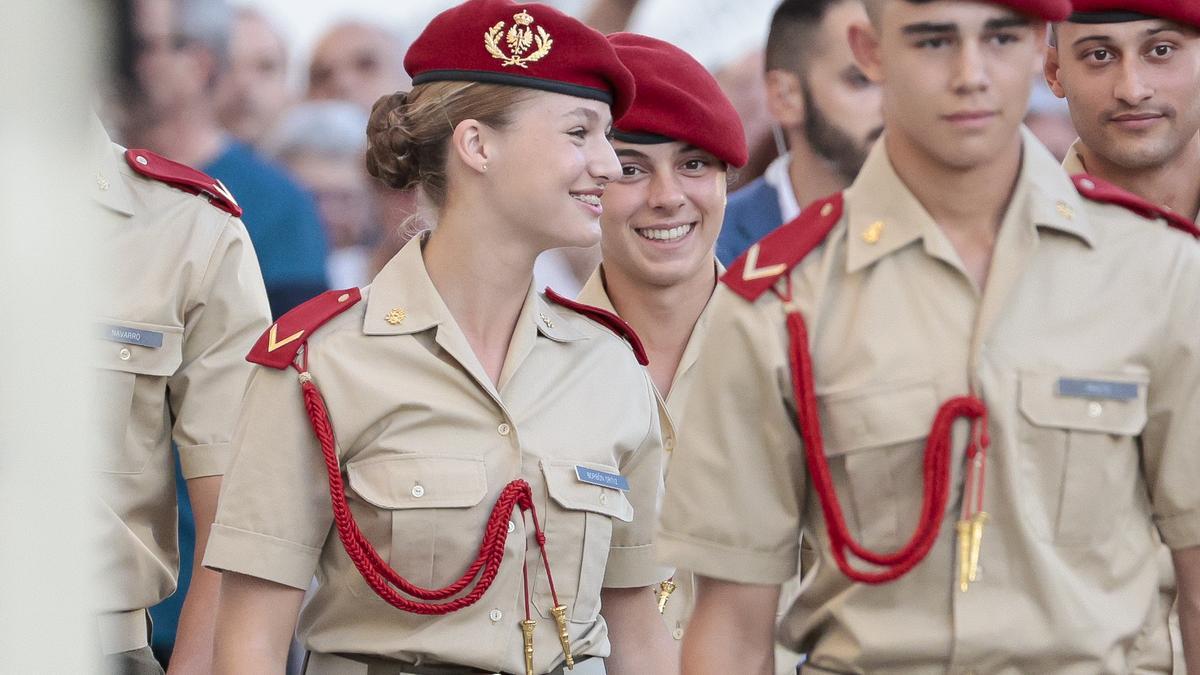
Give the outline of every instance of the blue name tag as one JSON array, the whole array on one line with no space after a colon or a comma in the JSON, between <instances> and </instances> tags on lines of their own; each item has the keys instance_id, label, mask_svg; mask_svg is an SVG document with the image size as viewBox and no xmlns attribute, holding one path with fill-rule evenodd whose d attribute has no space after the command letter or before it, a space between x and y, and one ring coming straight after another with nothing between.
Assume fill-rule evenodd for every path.
<instances>
[{"instance_id":1,"label":"blue name tag","mask_svg":"<svg viewBox=\"0 0 1200 675\"><path fill-rule=\"evenodd\" d=\"M163 333L119 325L102 325L101 338L120 343L137 345L150 348L161 348L163 343Z\"/></svg>"},{"instance_id":2,"label":"blue name tag","mask_svg":"<svg viewBox=\"0 0 1200 675\"><path fill-rule=\"evenodd\" d=\"M1115 400L1120 401L1132 400L1138 398L1139 385L1135 383L1097 380L1062 378L1057 381L1057 394L1060 396L1082 398Z\"/></svg>"},{"instance_id":3,"label":"blue name tag","mask_svg":"<svg viewBox=\"0 0 1200 675\"><path fill-rule=\"evenodd\" d=\"M626 478L618 474L609 473L577 465L575 468L578 480L582 482L623 491L629 491L629 484Z\"/></svg>"}]
</instances>

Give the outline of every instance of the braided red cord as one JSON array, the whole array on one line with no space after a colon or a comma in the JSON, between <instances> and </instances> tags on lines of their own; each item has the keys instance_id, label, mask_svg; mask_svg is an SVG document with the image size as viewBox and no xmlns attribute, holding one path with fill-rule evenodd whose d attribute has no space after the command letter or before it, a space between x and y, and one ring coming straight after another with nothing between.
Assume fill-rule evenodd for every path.
<instances>
[{"instance_id":1,"label":"braided red cord","mask_svg":"<svg viewBox=\"0 0 1200 675\"><path fill-rule=\"evenodd\" d=\"M523 511L533 510L532 489L526 481L519 479L510 482L501 493L489 517L476 559L458 580L440 589L430 589L415 585L402 577L384 562L360 530L348 506L332 429L324 402L311 377L302 372L301 384L305 406L315 434L320 443L326 465L335 526L346 552L368 585L383 599L398 609L422 615L443 615L469 607L478 601L489 589L498 573L508 532L507 523L515 507ZM460 593L467 588L477 576L478 580L467 595L442 603L419 602L398 594L392 585L407 594L425 600L444 600ZM544 537L534 511L533 518L535 532L545 560ZM549 563L545 562L549 579Z\"/></svg>"},{"instance_id":2,"label":"braided red cord","mask_svg":"<svg viewBox=\"0 0 1200 675\"><path fill-rule=\"evenodd\" d=\"M806 463L823 510L833 555L840 570L852 580L870 584L880 584L895 580L907 573L924 559L937 539L949 495L952 424L960 418L977 419L985 414L986 408L981 400L969 396L950 399L938 411L925 447L924 460L924 488L921 512L913 535L905 545L895 552L884 554L867 549L853 539L847 527L830 472L824 447L814 386L812 363L806 325L799 311L788 305L786 317L791 346L790 355L792 377L796 400L796 415L806 453ZM862 560L886 568L879 572L865 572L855 569L847 558L846 549ZM790 299L780 294L787 304Z\"/></svg>"}]
</instances>

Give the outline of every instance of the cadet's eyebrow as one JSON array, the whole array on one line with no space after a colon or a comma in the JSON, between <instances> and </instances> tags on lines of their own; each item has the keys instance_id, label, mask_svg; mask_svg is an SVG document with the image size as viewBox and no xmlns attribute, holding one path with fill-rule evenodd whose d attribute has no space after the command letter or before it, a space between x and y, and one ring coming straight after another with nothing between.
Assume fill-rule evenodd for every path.
<instances>
[{"instance_id":1,"label":"cadet's eyebrow","mask_svg":"<svg viewBox=\"0 0 1200 675\"><path fill-rule=\"evenodd\" d=\"M1112 36L1104 35L1096 34L1098 35L1090 35L1079 38L1072 43L1072 47L1078 46L1086 42L1095 41L1105 42L1106 41L1112 41Z\"/></svg>"},{"instance_id":2,"label":"cadet's eyebrow","mask_svg":"<svg viewBox=\"0 0 1200 675\"><path fill-rule=\"evenodd\" d=\"M593 110L584 107L579 107L563 115L565 116L578 115L586 118L590 122L595 123L599 121L599 115Z\"/></svg>"},{"instance_id":3,"label":"cadet's eyebrow","mask_svg":"<svg viewBox=\"0 0 1200 675\"><path fill-rule=\"evenodd\" d=\"M616 148L615 150L617 157L630 157L636 159L648 159L649 156L638 150L631 148Z\"/></svg>"},{"instance_id":4,"label":"cadet's eyebrow","mask_svg":"<svg viewBox=\"0 0 1200 675\"><path fill-rule=\"evenodd\" d=\"M1031 25L1031 21L1022 17L1013 16L1011 17L998 18L988 20L985 24L985 30L993 31L1019 27L1025 27Z\"/></svg>"},{"instance_id":5,"label":"cadet's eyebrow","mask_svg":"<svg viewBox=\"0 0 1200 675\"><path fill-rule=\"evenodd\" d=\"M922 22L904 26L902 32L907 35L939 34L957 31L957 25L953 23L940 23Z\"/></svg>"}]
</instances>

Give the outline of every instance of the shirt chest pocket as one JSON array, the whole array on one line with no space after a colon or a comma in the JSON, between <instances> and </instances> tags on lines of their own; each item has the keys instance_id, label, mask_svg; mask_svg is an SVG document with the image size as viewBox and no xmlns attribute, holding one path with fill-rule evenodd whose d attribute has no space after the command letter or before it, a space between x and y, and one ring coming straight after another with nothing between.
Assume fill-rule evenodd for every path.
<instances>
[{"instance_id":1,"label":"shirt chest pocket","mask_svg":"<svg viewBox=\"0 0 1200 675\"><path fill-rule=\"evenodd\" d=\"M441 587L457 579L476 556L490 508L479 508L487 494L486 466L481 458L438 456L420 454L382 458L348 463L346 469L350 488L360 499L350 501L351 509L362 531L392 568L413 583L427 587Z\"/></svg>"},{"instance_id":2,"label":"shirt chest pocket","mask_svg":"<svg viewBox=\"0 0 1200 675\"><path fill-rule=\"evenodd\" d=\"M634 508L622 490L581 482L576 472L577 465L608 474L620 473L615 467L592 463L546 460L541 465L549 497L546 510L538 512L547 538L546 549L559 600L568 608L568 615L573 622L590 623L596 619L600 606L600 594L611 543L613 519L631 523L634 516ZM537 611L545 618L551 618L550 610L554 605L544 568L538 568L533 599Z\"/></svg>"},{"instance_id":3,"label":"shirt chest pocket","mask_svg":"<svg viewBox=\"0 0 1200 675\"><path fill-rule=\"evenodd\" d=\"M1019 432L1021 477L1029 489L1023 492L1022 511L1029 526L1042 539L1063 545L1089 545L1121 532L1120 517L1134 515L1141 475L1137 439L1146 423L1147 376L1123 373L1094 374L1021 372L1020 377L1019 407L1023 420Z\"/></svg>"},{"instance_id":4,"label":"shirt chest pocket","mask_svg":"<svg viewBox=\"0 0 1200 675\"><path fill-rule=\"evenodd\" d=\"M101 327L108 339L98 340L93 353L93 363L96 367L99 425L102 450L97 469L111 473L133 474L142 472L155 449L164 447L170 440L170 416L167 398L168 378L178 370L182 362L183 327L128 321L104 321Z\"/></svg>"},{"instance_id":5,"label":"shirt chest pocket","mask_svg":"<svg viewBox=\"0 0 1200 675\"><path fill-rule=\"evenodd\" d=\"M926 382L823 395L821 399L822 420L829 465L848 527L863 545L879 551L891 551L907 541L917 524L923 493L923 454L925 441L938 408L934 385Z\"/></svg>"}]
</instances>

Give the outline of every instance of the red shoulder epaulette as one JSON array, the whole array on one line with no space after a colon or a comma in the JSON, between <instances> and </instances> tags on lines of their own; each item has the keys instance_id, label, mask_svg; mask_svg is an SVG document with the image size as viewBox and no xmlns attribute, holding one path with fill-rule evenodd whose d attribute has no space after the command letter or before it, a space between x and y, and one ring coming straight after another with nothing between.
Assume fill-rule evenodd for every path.
<instances>
[{"instance_id":1,"label":"red shoulder epaulette","mask_svg":"<svg viewBox=\"0 0 1200 675\"><path fill-rule=\"evenodd\" d=\"M246 357L247 361L278 369L285 369L293 362L299 350L317 329L361 300L361 294L358 288L327 291L297 306L278 319L259 339Z\"/></svg>"},{"instance_id":2,"label":"red shoulder epaulette","mask_svg":"<svg viewBox=\"0 0 1200 675\"><path fill-rule=\"evenodd\" d=\"M844 204L842 194L838 193L827 198L815 201L794 219L774 230L752 246L731 265L721 279L732 290L749 301L754 301L775 284L780 277L787 273L813 250L822 243L841 218Z\"/></svg>"},{"instance_id":3,"label":"red shoulder epaulette","mask_svg":"<svg viewBox=\"0 0 1200 675\"><path fill-rule=\"evenodd\" d=\"M227 188L219 181L197 170L144 149L128 149L125 154L126 161L135 172L189 193L203 195L216 207L237 217L241 216L243 211Z\"/></svg>"},{"instance_id":4,"label":"red shoulder epaulette","mask_svg":"<svg viewBox=\"0 0 1200 675\"><path fill-rule=\"evenodd\" d=\"M1144 217L1152 219L1162 218L1173 228L1183 231L1200 240L1200 230L1194 222L1179 214L1157 205L1117 186L1086 174L1076 174L1072 179L1079 193L1085 197L1094 201L1122 206Z\"/></svg>"},{"instance_id":5,"label":"red shoulder epaulette","mask_svg":"<svg viewBox=\"0 0 1200 675\"><path fill-rule=\"evenodd\" d=\"M545 292L547 298L555 303L577 312L603 325L629 342L635 354L638 363L644 366L649 365L649 360L641 340L632 327L624 320L614 313L606 310L569 299L546 287Z\"/></svg>"}]
</instances>

